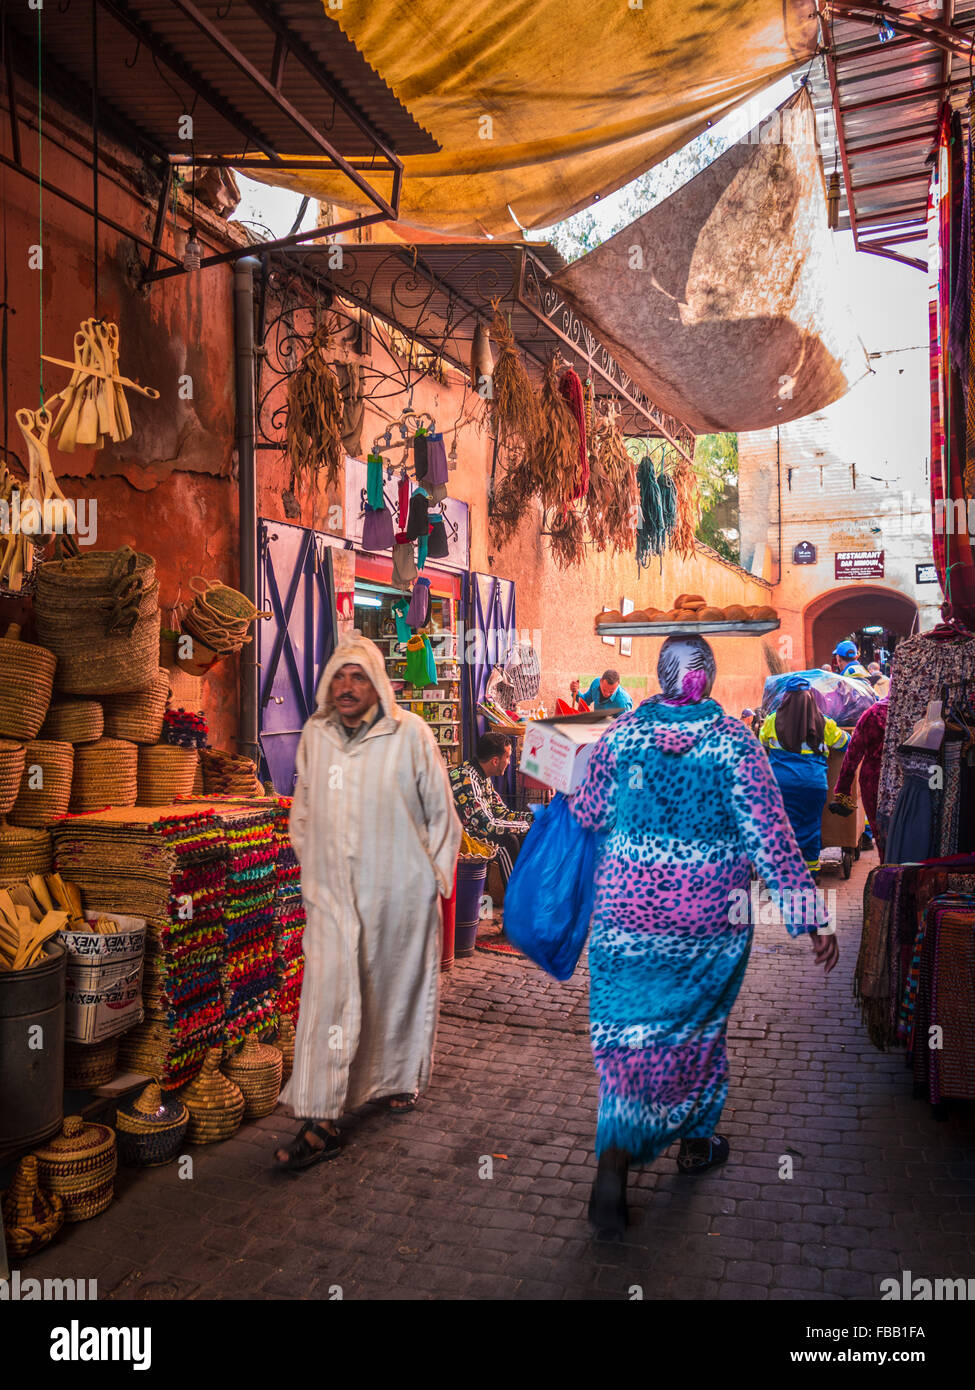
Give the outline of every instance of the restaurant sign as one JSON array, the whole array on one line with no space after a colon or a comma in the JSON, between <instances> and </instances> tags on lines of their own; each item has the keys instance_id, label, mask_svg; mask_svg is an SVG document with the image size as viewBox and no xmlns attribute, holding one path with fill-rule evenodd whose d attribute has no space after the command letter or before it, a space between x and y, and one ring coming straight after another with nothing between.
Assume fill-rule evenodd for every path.
<instances>
[{"instance_id":1,"label":"restaurant sign","mask_svg":"<svg viewBox=\"0 0 975 1390\"><path fill-rule=\"evenodd\" d=\"M884 577L884 550L864 551L844 551L835 553L835 580L852 580Z\"/></svg>"}]
</instances>

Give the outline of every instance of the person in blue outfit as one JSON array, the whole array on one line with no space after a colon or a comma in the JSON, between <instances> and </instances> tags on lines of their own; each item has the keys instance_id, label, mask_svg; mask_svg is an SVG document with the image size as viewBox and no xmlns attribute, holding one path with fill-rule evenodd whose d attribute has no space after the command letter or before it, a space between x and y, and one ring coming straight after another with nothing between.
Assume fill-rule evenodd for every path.
<instances>
[{"instance_id":1,"label":"person in blue outfit","mask_svg":"<svg viewBox=\"0 0 975 1390\"><path fill-rule=\"evenodd\" d=\"M821 713L807 678L797 674L786 681L785 694L777 711L767 716L758 735L769 754L769 760L797 841L809 870L814 875L820 871L822 817L828 792L828 755L831 748L843 749L849 741L849 735Z\"/></svg>"},{"instance_id":2,"label":"person in blue outfit","mask_svg":"<svg viewBox=\"0 0 975 1390\"><path fill-rule=\"evenodd\" d=\"M840 675L867 678L868 673L860 661L858 649L853 641L846 640L839 643L834 650L833 654L836 672Z\"/></svg>"},{"instance_id":3,"label":"person in blue outfit","mask_svg":"<svg viewBox=\"0 0 975 1390\"><path fill-rule=\"evenodd\" d=\"M584 694L580 695L579 683L577 679L571 683L570 690L573 696L579 696L594 711L613 710L621 714L633 708L633 699L621 686L619 672L608 668L599 679L594 679Z\"/></svg>"}]
</instances>

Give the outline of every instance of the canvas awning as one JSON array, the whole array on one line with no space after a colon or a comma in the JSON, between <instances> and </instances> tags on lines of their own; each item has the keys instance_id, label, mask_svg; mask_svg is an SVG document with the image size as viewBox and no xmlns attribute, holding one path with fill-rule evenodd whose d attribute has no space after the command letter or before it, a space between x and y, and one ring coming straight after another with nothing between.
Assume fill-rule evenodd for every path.
<instances>
[{"instance_id":1,"label":"canvas awning","mask_svg":"<svg viewBox=\"0 0 975 1390\"><path fill-rule=\"evenodd\" d=\"M812 104L804 87L785 104L678 191L594 251L554 275L553 283L646 393L697 432L760 430L806 416L842 397L869 369L866 353L839 292Z\"/></svg>"},{"instance_id":2,"label":"canvas awning","mask_svg":"<svg viewBox=\"0 0 975 1390\"><path fill-rule=\"evenodd\" d=\"M690 6L667 0L621 0L612 6L579 0L397 0L332 8L321 0L329 22L335 20L417 120L441 144L441 153L406 156L400 223L457 237L486 235L519 241L517 221L528 230L548 226L626 184L813 55L817 40L815 13L808 0L705 0ZM326 174L290 169L253 175L357 210L346 183Z\"/></svg>"}]
</instances>

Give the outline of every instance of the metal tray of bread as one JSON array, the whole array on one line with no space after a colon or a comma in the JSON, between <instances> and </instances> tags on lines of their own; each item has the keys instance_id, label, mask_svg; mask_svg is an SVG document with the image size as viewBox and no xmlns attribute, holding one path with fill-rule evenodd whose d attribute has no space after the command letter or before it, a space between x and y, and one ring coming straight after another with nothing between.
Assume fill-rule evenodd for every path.
<instances>
[{"instance_id":1,"label":"metal tray of bread","mask_svg":"<svg viewBox=\"0 0 975 1390\"><path fill-rule=\"evenodd\" d=\"M670 635L691 634L706 636L724 634L761 635L780 628L780 620L749 621L707 621L697 623L686 621L638 622L614 622L610 624L596 624L596 636L628 637L632 636L665 637Z\"/></svg>"}]
</instances>

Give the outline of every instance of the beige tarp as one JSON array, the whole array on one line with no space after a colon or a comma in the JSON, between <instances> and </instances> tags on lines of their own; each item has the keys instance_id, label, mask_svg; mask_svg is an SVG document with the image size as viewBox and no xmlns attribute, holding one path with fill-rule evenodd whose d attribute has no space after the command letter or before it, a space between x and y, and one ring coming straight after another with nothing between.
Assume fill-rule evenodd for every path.
<instances>
[{"instance_id":1,"label":"beige tarp","mask_svg":"<svg viewBox=\"0 0 975 1390\"><path fill-rule=\"evenodd\" d=\"M812 0L613 0L322 0L325 15L338 23L413 115L443 145L440 154L406 157L400 223L445 234L521 239L507 205L525 228L546 227L620 187L677 150L705 128L809 58L816 46L816 30ZM375 210L344 177L289 170L259 177L354 209ZM389 179L375 183L388 194Z\"/></svg>"},{"instance_id":2,"label":"beige tarp","mask_svg":"<svg viewBox=\"0 0 975 1390\"><path fill-rule=\"evenodd\" d=\"M866 355L839 289L836 257L828 227L824 181L811 101L803 87L757 128L671 196L594 251L556 274L553 282L623 366L656 403L698 432L758 430L807 416L843 396L869 370Z\"/></svg>"}]
</instances>

